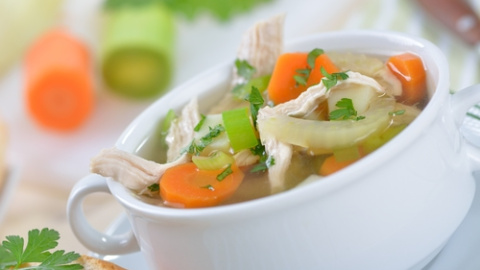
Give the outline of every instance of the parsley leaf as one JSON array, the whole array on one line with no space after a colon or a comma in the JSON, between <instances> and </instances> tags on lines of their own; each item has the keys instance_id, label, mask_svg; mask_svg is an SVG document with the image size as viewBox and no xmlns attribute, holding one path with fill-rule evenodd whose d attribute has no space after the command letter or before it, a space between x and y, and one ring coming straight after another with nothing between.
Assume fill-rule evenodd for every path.
<instances>
[{"instance_id":1,"label":"parsley leaf","mask_svg":"<svg viewBox=\"0 0 480 270\"><path fill-rule=\"evenodd\" d=\"M0 269L18 269L23 263L40 263L35 269L49 269L53 270L68 269L75 270L84 268L79 264L72 264L72 262L79 258L79 254L72 252L66 253L62 249L51 254L49 250L57 247L60 236L58 232L52 229L45 228L41 230L35 229L28 232L28 238L26 246L24 250L24 239L19 236L7 236L0 247Z\"/></svg>"},{"instance_id":2,"label":"parsley leaf","mask_svg":"<svg viewBox=\"0 0 480 270\"><path fill-rule=\"evenodd\" d=\"M338 80L344 80L348 79L349 75L345 72L341 72L333 73L329 74L324 68L323 65L320 70L321 70L321 72L324 77L322 80L322 81L324 85L327 89L328 90L337 84Z\"/></svg>"},{"instance_id":3,"label":"parsley leaf","mask_svg":"<svg viewBox=\"0 0 480 270\"><path fill-rule=\"evenodd\" d=\"M205 186L200 187L203 188L207 189L213 191L216 189L211 185L209 184Z\"/></svg>"},{"instance_id":4,"label":"parsley leaf","mask_svg":"<svg viewBox=\"0 0 480 270\"><path fill-rule=\"evenodd\" d=\"M198 143L197 143L194 138L191 143L181 151L181 154L186 153L194 155L199 155L205 148L207 146L212 142L214 138L219 136L225 129L223 125L219 124L214 127L209 127L209 133L208 133L204 136L200 138Z\"/></svg>"},{"instance_id":5,"label":"parsley leaf","mask_svg":"<svg viewBox=\"0 0 480 270\"><path fill-rule=\"evenodd\" d=\"M219 181L220 181L224 180L227 176L233 173L233 171L231 167L231 164L227 164L229 165L218 175L217 175L216 179Z\"/></svg>"},{"instance_id":6,"label":"parsley leaf","mask_svg":"<svg viewBox=\"0 0 480 270\"><path fill-rule=\"evenodd\" d=\"M250 109L254 126L256 130L257 124L256 125L257 120L258 112L263 105L264 104L264 100L259 90L254 86L252 86L252 89L246 100L250 103Z\"/></svg>"},{"instance_id":7,"label":"parsley leaf","mask_svg":"<svg viewBox=\"0 0 480 270\"><path fill-rule=\"evenodd\" d=\"M354 108L352 99L347 98L342 98L336 103L336 107L340 108L330 112L329 116L330 120L346 120L350 119L355 120L361 120L365 118L364 116L357 116L357 112Z\"/></svg>"},{"instance_id":8,"label":"parsley leaf","mask_svg":"<svg viewBox=\"0 0 480 270\"><path fill-rule=\"evenodd\" d=\"M247 60L243 60L237 59L235 61L235 66L237 70L237 74L243 78L247 81L251 79L256 71L256 70L252 65L251 66Z\"/></svg>"},{"instance_id":9,"label":"parsley leaf","mask_svg":"<svg viewBox=\"0 0 480 270\"><path fill-rule=\"evenodd\" d=\"M203 125L203 124L205 121L206 117L205 115L201 114L201 118L197 124L194 128L194 131L197 132L200 130Z\"/></svg>"},{"instance_id":10,"label":"parsley leaf","mask_svg":"<svg viewBox=\"0 0 480 270\"><path fill-rule=\"evenodd\" d=\"M157 192L161 189L160 188L158 183L155 183L147 187L150 192Z\"/></svg>"},{"instance_id":11,"label":"parsley leaf","mask_svg":"<svg viewBox=\"0 0 480 270\"><path fill-rule=\"evenodd\" d=\"M307 57L307 61L308 67L303 69L297 69L296 72L300 75L294 75L293 77L295 81L297 86L301 85L305 86L306 85L312 69L314 69L315 63L317 57L324 53L323 49L316 48L314 49L308 53Z\"/></svg>"},{"instance_id":12,"label":"parsley leaf","mask_svg":"<svg viewBox=\"0 0 480 270\"><path fill-rule=\"evenodd\" d=\"M324 53L324 50L317 48L316 48L309 52L309 54L307 56L307 62L311 69L313 69L315 65L316 58Z\"/></svg>"},{"instance_id":13,"label":"parsley leaf","mask_svg":"<svg viewBox=\"0 0 480 270\"><path fill-rule=\"evenodd\" d=\"M273 157L266 154L265 147L260 141L256 146L250 149L252 153L252 154L256 155L260 157L259 163L250 170L250 172L263 172L267 170L267 169L275 164L275 161Z\"/></svg>"}]
</instances>

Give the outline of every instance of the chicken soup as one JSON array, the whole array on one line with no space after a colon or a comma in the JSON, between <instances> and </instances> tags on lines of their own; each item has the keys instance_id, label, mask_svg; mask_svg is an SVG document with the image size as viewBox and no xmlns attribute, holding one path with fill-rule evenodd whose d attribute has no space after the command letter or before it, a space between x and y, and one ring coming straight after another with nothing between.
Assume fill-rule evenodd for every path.
<instances>
[{"instance_id":1,"label":"chicken soup","mask_svg":"<svg viewBox=\"0 0 480 270\"><path fill-rule=\"evenodd\" d=\"M153 161L113 148L104 150L92 160L92 171L119 181L149 203L178 208L195 208L231 204L263 197L288 190L312 180L319 181L358 161L382 146L399 133L415 119L427 102L426 75L422 61L418 56L407 52L386 57L345 52L325 51L320 47L304 52L284 52L282 39L283 17L275 17L270 20L258 23L246 33L233 66L231 84L216 104L207 110L199 110L199 100L194 98L179 110L173 107L163 119L156 151L159 155Z\"/></svg>"}]
</instances>

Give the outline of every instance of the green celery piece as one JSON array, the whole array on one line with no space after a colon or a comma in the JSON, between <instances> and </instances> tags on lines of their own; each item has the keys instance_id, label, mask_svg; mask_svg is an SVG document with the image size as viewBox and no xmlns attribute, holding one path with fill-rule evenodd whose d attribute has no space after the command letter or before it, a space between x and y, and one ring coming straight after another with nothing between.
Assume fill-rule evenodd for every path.
<instances>
[{"instance_id":1,"label":"green celery piece","mask_svg":"<svg viewBox=\"0 0 480 270\"><path fill-rule=\"evenodd\" d=\"M258 140L255 133L254 128L251 122L248 110L247 108L240 108L223 112L222 117L225 129L228 137L230 141L231 146L236 153L244 149L248 149L254 147L258 144Z\"/></svg>"},{"instance_id":2,"label":"green celery piece","mask_svg":"<svg viewBox=\"0 0 480 270\"><path fill-rule=\"evenodd\" d=\"M108 88L127 97L140 98L149 98L163 93L171 82L173 70L174 42L175 27L173 15L169 9L156 0L139 5L123 5L118 8L104 8L100 54L101 69L103 78Z\"/></svg>"}]
</instances>

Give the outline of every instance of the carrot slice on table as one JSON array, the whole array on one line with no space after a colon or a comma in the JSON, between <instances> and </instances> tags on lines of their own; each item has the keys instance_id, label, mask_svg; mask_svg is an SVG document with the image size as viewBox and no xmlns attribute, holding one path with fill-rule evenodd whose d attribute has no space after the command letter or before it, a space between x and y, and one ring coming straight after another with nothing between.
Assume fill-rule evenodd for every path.
<instances>
[{"instance_id":1,"label":"carrot slice on table","mask_svg":"<svg viewBox=\"0 0 480 270\"><path fill-rule=\"evenodd\" d=\"M89 53L85 44L76 39L63 30L57 29L47 33L34 44L27 53L25 60L26 92L26 105L31 116L41 125L48 128L61 131L69 131L75 129L85 121L93 109L94 99L92 80L89 69L90 62Z\"/></svg>"},{"instance_id":2,"label":"carrot slice on table","mask_svg":"<svg viewBox=\"0 0 480 270\"><path fill-rule=\"evenodd\" d=\"M358 160L339 161L334 157L336 156L331 155L325 159L320 168L319 173L320 175L325 176L332 174L352 164Z\"/></svg>"},{"instance_id":3,"label":"carrot slice on table","mask_svg":"<svg viewBox=\"0 0 480 270\"><path fill-rule=\"evenodd\" d=\"M231 196L236 190L242 182L244 175L242 171L234 164L230 165L231 172L222 179L217 179L224 171L224 169L214 170L199 170L194 163L186 163L168 169L160 179L160 194L162 198L167 204L176 205L180 205L186 208L195 208L213 206L218 204Z\"/></svg>"},{"instance_id":4,"label":"carrot slice on table","mask_svg":"<svg viewBox=\"0 0 480 270\"><path fill-rule=\"evenodd\" d=\"M387 60L387 65L393 73L401 82L403 91L400 100L408 104L412 105L419 102L424 99L427 93L426 88L426 74L422 59L417 55L410 53L405 53L392 56Z\"/></svg>"},{"instance_id":5,"label":"carrot slice on table","mask_svg":"<svg viewBox=\"0 0 480 270\"><path fill-rule=\"evenodd\" d=\"M316 58L314 68L312 68L309 76L306 85L298 84L294 78L295 75L299 75L298 70L309 68L307 61L308 53L299 52L295 53L287 53L280 55L277 61L268 86L268 93L269 97L276 105L296 98L311 85L318 84L323 76L320 70L323 66L327 72L330 73L338 72L338 69L326 54L321 54Z\"/></svg>"}]
</instances>

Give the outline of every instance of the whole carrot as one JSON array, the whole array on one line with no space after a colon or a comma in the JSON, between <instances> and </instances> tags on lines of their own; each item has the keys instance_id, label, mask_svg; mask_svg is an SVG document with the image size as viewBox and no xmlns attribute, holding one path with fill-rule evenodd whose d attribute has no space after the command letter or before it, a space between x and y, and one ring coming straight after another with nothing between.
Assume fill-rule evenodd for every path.
<instances>
[{"instance_id":1,"label":"whole carrot","mask_svg":"<svg viewBox=\"0 0 480 270\"><path fill-rule=\"evenodd\" d=\"M61 131L69 131L77 128L84 123L91 113L94 105L94 96L93 85L90 70L90 56L86 45L72 36L66 30L55 29L41 36L30 48L26 55L24 64L26 83L26 105L29 113L36 122L42 126L51 129Z\"/></svg>"}]
</instances>

